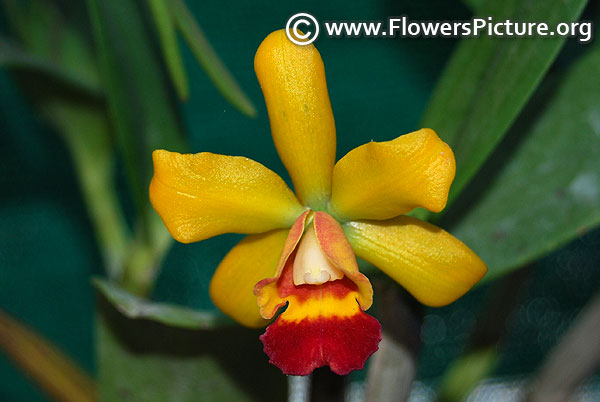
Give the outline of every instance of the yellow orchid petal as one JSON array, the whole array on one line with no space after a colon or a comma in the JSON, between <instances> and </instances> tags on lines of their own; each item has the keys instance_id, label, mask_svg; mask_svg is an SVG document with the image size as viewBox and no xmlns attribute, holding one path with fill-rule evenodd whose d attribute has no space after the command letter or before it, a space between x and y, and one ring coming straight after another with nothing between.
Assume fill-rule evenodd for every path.
<instances>
[{"instance_id":1,"label":"yellow orchid petal","mask_svg":"<svg viewBox=\"0 0 600 402\"><path fill-rule=\"evenodd\" d=\"M153 152L154 176L150 185L150 199L154 208L158 212L170 233L177 240L184 243L199 241L222 233L259 233L275 229L289 227L304 210L283 180L275 173L259 163L247 158L227 156L209 153L185 154L158 150Z\"/></svg>"},{"instance_id":2,"label":"yellow orchid petal","mask_svg":"<svg viewBox=\"0 0 600 402\"><path fill-rule=\"evenodd\" d=\"M351 151L336 163L333 174L332 195L330 203L330 211L338 218L343 220L372 219L382 220L392 218L408 212L417 207L423 207L435 212L441 211L446 205L449 189L455 175L455 162L452 150L430 129L423 129L401 136L391 141L367 143Z\"/></svg>"},{"instance_id":3,"label":"yellow orchid petal","mask_svg":"<svg viewBox=\"0 0 600 402\"><path fill-rule=\"evenodd\" d=\"M331 176L335 160L336 147L335 126L326 83L324 67L320 54L313 45L299 46L288 40L284 31L280 30L272 33L264 40L257 51L254 63L256 73L264 95L270 120L273 139L279 154L291 177L297 194L301 201L314 208L320 209L327 205L331 189Z\"/></svg>"},{"instance_id":4,"label":"yellow orchid petal","mask_svg":"<svg viewBox=\"0 0 600 402\"><path fill-rule=\"evenodd\" d=\"M463 295L485 275L487 268L481 259L462 242L445 231L430 224L408 216L402 216L395 219L386 221L364 221L350 222L344 225L344 230L354 249L356 255L368 261L380 269L405 288L423 304L431 306L441 306L449 304Z\"/></svg>"},{"instance_id":5,"label":"yellow orchid petal","mask_svg":"<svg viewBox=\"0 0 600 402\"><path fill-rule=\"evenodd\" d=\"M273 276L276 270L281 251L288 235L288 230L283 229L261 234L248 236L235 246L220 263L211 281L210 288L210 297L219 309L243 325L250 327L261 327L267 325L269 321L262 318L260 314L258 305L253 290L257 282L265 278Z\"/></svg>"}]
</instances>

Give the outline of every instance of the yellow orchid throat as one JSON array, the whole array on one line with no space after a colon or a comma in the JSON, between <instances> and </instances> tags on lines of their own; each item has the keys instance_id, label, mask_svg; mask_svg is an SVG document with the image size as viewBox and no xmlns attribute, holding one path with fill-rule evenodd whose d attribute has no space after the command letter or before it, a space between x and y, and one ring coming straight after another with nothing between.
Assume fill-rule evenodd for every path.
<instances>
[{"instance_id":1,"label":"yellow orchid throat","mask_svg":"<svg viewBox=\"0 0 600 402\"><path fill-rule=\"evenodd\" d=\"M486 274L486 265L468 247L448 233L428 223L403 215L420 206L438 213L444 208L455 171L453 151L430 129L422 129L386 142L370 142L352 150L335 164L336 135L322 60L315 46L299 46L290 42L282 30L269 35L260 46L255 57L255 70L265 97L274 143L296 189L296 196L278 175L261 164L246 158L203 153L181 154L160 150L153 152L154 174L150 187L151 202L174 238L185 243L199 241L224 233L244 233L249 235L232 249L219 265L211 281L210 294L216 306L241 324L252 327L267 326L282 306L288 306L261 338L272 363L288 374L303 375L322 365L329 365L338 375L360 368L377 347L380 337L380 327L376 320L364 313L372 303L372 288L367 278L358 271L355 255L375 265L427 306L440 306L449 304L464 294Z\"/></svg>"}]
</instances>

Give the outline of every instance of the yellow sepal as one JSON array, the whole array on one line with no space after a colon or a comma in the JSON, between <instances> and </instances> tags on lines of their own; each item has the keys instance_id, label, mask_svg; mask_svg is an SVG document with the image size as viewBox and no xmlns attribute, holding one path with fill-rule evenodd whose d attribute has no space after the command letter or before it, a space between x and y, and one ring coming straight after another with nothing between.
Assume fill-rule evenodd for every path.
<instances>
[{"instance_id":1,"label":"yellow sepal","mask_svg":"<svg viewBox=\"0 0 600 402\"><path fill-rule=\"evenodd\" d=\"M209 153L185 154L158 150L153 152L154 174L150 187L150 200L171 234L177 240L184 243L196 242L222 233L260 233L275 229L289 227L304 210L283 180L275 173L259 163L244 157L227 156Z\"/></svg>"},{"instance_id":2,"label":"yellow sepal","mask_svg":"<svg viewBox=\"0 0 600 402\"><path fill-rule=\"evenodd\" d=\"M296 193L301 201L314 209L321 209L327 204L331 189L331 176L335 161L336 147L335 126L326 83L324 67L320 54L313 45L299 46L288 40L284 31L280 30L272 33L264 40L257 51L254 63L255 71L263 92L270 120L273 139L279 154L292 179Z\"/></svg>"},{"instance_id":3,"label":"yellow sepal","mask_svg":"<svg viewBox=\"0 0 600 402\"><path fill-rule=\"evenodd\" d=\"M380 269L406 289L423 304L430 306L441 306L449 304L463 295L477 283L487 273L487 268L481 259L461 241L445 231L430 224L408 216L402 216L395 219L381 222L377 221L362 221L350 222L344 225L345 232L352 245L356 255L368 261Z\"/></svg>"}]
</instances>

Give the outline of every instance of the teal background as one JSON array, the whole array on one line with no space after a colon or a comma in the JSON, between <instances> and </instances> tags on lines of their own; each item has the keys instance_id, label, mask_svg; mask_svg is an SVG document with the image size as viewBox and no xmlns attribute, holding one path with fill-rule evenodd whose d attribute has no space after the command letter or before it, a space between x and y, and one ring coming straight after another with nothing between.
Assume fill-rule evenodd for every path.
<instances>
[{"instance_id":1,"label":"teal background","mask_svg":"<svg viewBox=\"0 0 600 402\"><path fill-rule=\"evenodd\" d=\"M0 307L41 333L65 351L87 370L94 373L93 328L95 298L89 277L101 273L100 258L67 151L59 138L35 114L8 74L2 70L0 80ZM179 107L192 152L207 151L232 155L243 155L263 163L290 182L272 144L266 109L253 69L253 55L262 39L273 30L282 28L290 15L307 11L320 20L383 20L389 16L405 15L418 20L456 20L470 18L470 12L461 2L437 0L424 2L391 1L320 1L295 2L187 2L215 49L258 109L258 117L250 119L240 114L221 97L181 40L191 91L190 100ZM338 132L338 158L363 142L388 140L419 128L418 123L432 90L455 44L456 39L330 39L323 36L315 43L324 58L330 95ZM508 333L503 344L505 353L497 372L501 374L517 374L531 371L595 290L600 279L600 233L596 231L581 238L532 267L532 274L523 286L517 309L507 320ZM207 296L208 282L218 262L240 236L226 235L200 243L188 245L175 244L166 259L153 298L199 308L212 308ZM463 349L487 289L481 288L448 308L427 310L424 340L420 378L433 378L440 375L450 359ZM0 356L0 401L41 401L45 400L8 361ZM579 45L571 41L554 68L566 66Z\"/></svg>"}]
</instances>

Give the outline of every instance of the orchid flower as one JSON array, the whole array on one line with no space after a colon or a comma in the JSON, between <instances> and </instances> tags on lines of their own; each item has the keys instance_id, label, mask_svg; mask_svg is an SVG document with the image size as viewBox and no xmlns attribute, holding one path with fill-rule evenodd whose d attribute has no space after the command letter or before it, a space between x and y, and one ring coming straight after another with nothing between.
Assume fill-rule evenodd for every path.
<instances>
[{"instance_id":1,"label":"orchid flower","mask_svg":"<svg viewBox=\"0 0 600 402\"><path fill-rule=\"evenodd\" d=\"M208 153L182 154L160 150L153 152L154 174L150 187L151 202L174 239L184 243L196 242L224 233L249 234L224 257L211 280L210 295L217 307L243 325L253 327L269 326L261 338L271 362L289 375L307 375L316 368L327 365L338 375L362 368L369 356L377 350L381 335L380 323L364 312L372 305L373 292L370 282L358 269L356 256L368 261L401 285L424 305L445 306L460 297L482 278L487 269L481 259L459 240L443 230L405 214L420 206L437 213L444 208L455 172L453 151L430 129L422 129L386 142L370 142L351 151L335 164L336 134L321 56L313 45L299 46L290 42L283 31L275 31L262 42L255 56L255 70L266 101L275 146L292 180L296 196L276 173L249 158ZM285 306L285 310L272 322L273 317Z\"/></svg>"}]
</instances>

